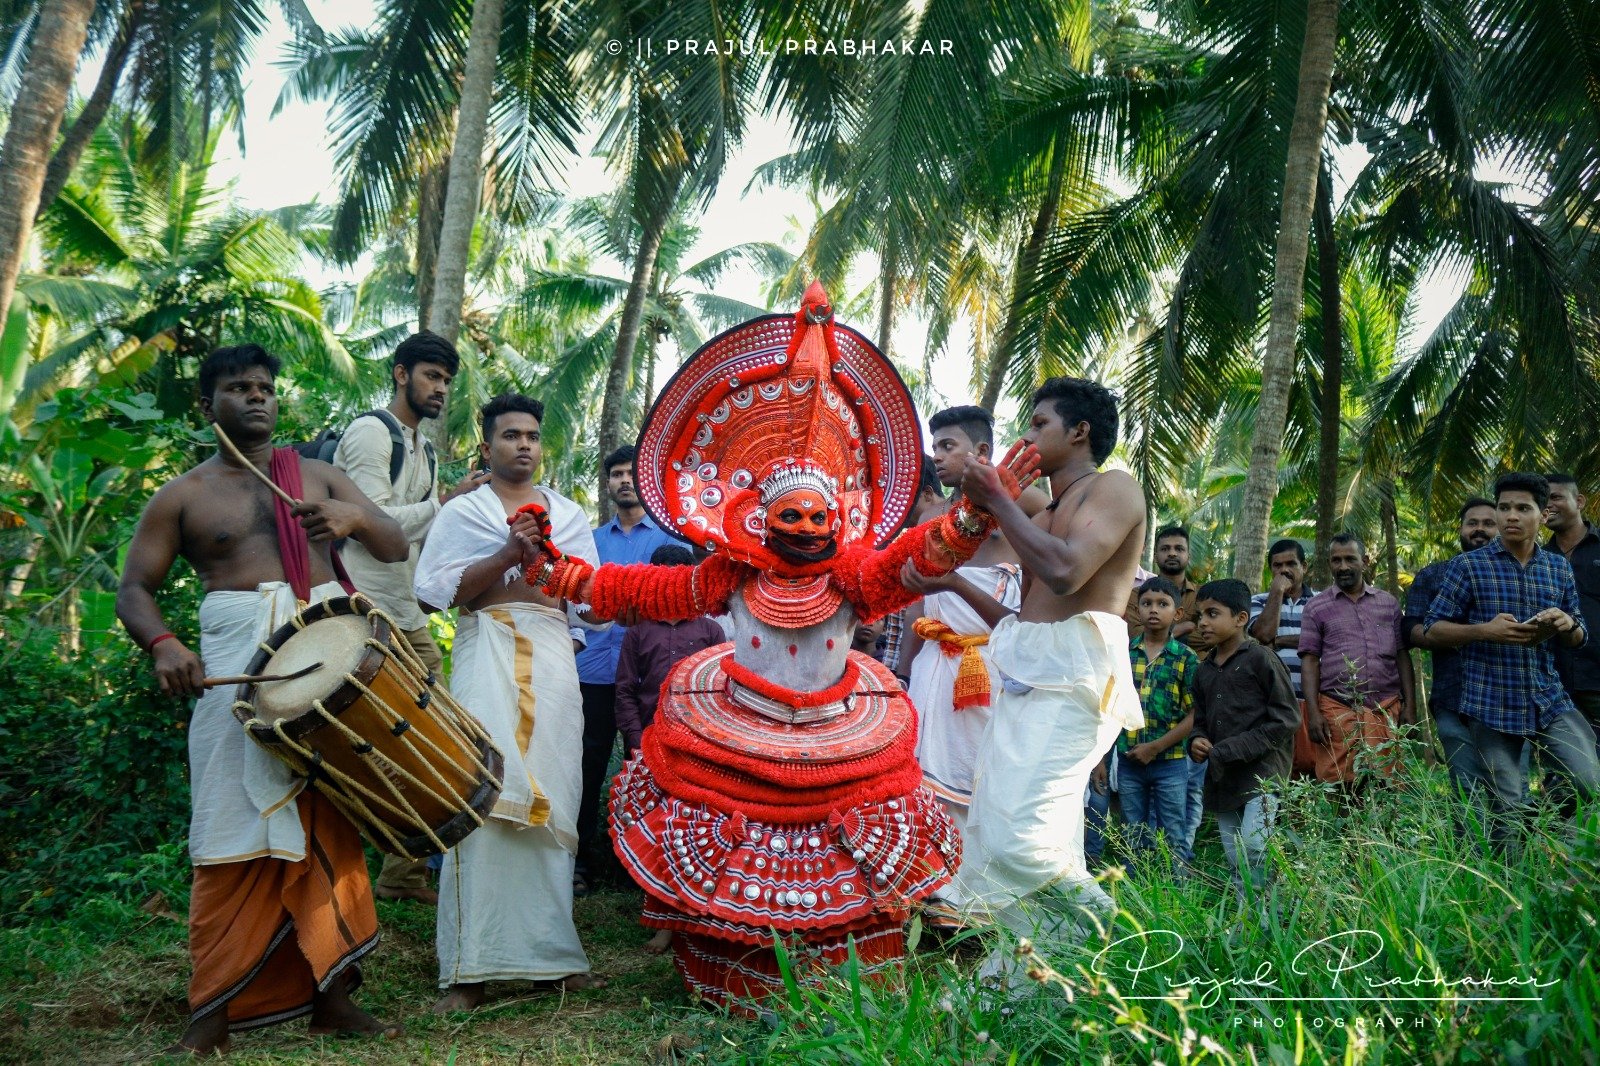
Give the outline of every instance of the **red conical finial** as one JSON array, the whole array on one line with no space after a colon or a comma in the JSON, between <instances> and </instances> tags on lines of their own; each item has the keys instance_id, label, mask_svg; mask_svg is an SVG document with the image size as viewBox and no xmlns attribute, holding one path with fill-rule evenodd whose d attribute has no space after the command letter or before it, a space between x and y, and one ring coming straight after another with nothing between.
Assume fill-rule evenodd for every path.
<instances>
[{"instance_id":1,"label":"red conical finial","mask_svg":"<svg viewBox=\"0 0 1600 1066\"><path fill-rule=\"evenodd\" d=\"M820 281L814 280L808 287L802 298L802 305L799 317L802 322L820 323L832 317L832 311L830 301Z\"/></svg>"}]
</instances>

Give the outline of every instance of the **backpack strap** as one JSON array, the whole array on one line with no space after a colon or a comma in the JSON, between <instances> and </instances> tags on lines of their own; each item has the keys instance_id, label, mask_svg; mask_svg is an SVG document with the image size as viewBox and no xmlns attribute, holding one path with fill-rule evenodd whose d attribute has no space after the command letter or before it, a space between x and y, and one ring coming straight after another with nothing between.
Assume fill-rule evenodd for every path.
<instances>
[{"instance_id":1,"label":"backpack strap","mask_svg":"<svg viewBox=\"0 0 1600 1066\"><path fill-rule=\"evenodd\" d=\"M405 448L402 425L392 413L385 409L374 409L356 417L376 417L386 425L391 441L391 451L389 475L392 484L397 483L404 464Z\"/></svg>"},{"instance_id":2,"label":"backpack strap","mask_svg":"<svg viewBox=\"0 0 1600 1066\"><path fill-rule=\"evenodd\" d=\"M424 452L429 465L429 485L427 493L422 500L426 501L432 498L437 482L437 460L435 448L431 440L423 436L422 440Z\"/></svg>"},{"instance_id":3,"label":"backpack strap","mask_svg":"<svg viewBox=\"0 0 1600 1066\"><path fill-rule=\"evenodd\" d=\"M392 412L386 409L374 409L356 417L376 417L384 423L389 432L391 443L390 476L391 484L397 483L404 465L405 453L405 445L402 425ZM422 440L423 450L429 465L430 474L428 491L423 498L423 502L432 498L437 478L437 464L436 453L432 442L423 437Z\"/></svg>"}]
</instances>

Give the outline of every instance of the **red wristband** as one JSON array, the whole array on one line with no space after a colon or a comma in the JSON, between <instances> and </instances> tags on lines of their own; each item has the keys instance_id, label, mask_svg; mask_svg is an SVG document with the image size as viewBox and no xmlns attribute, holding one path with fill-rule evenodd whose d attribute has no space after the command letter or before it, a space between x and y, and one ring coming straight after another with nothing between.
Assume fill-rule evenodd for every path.
<instances>
[{"instance_id":1,"label":"red wristband","mask_svg":"<svg viewBox=\"0 0 1600 1066\"><path fill-rule=\"evenodd\" d=\"M145 648L147 654L152 654L155 647L163 641L170 639L176 639L174 634L170 632L164 632L149 641Z\"/></svg>"}]
</instances>

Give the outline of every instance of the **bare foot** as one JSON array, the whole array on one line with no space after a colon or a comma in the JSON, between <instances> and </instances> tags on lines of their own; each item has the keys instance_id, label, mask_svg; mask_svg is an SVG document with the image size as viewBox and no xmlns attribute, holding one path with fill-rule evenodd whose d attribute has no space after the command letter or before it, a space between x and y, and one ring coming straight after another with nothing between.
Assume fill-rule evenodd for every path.
<instances>
[{"instance_id":1,"label":"bare foot","mask_svg":"<svg viewBox=\"0 0 1600 1066\"><path fill-rule=\"evenodd\" d=\"M431 1008L431 1012L436 1015L444 1015L452 1012L472 1010L481 1005L485 997L485 983L454 984Z\"/></svg>"},{"instance_id":2,"label":"bare foot","mask_svg":"<svg viewBox=\"0 0 1600 1066\"><path fill-rule=\"evenodd\" d=\"M392 900L413 900L429 906L437 906L439 898L436 891L428 887L398 888L374 885L374 894L377 898Z\"/></svg>"},{"instance_id":3,"label":"bare foot","mask_svg":"<svg viewBox=\"0 0 1600 1066\"><path fill-rule=\"evenodd\" d=\"M606 979L592 973L580 973L571 975L553 982L552 986L567 991L599 990L607 987L609 983Z\"/></svg>"},{"instance_id":4,"label":"bare foot","mask_svg":"<svg viewBox=\"0 0 1600 1066\"><path fill-rule=\"evenodd\" d=\"M673 937L672 931L668 929L663 929L657 931L643 947L644 952L654 955L660 955L670 948Z\"/></svg>"},{"instance_id":5,"label":"bare foot","mask_svg":"<svg viewBox=\"0 0 1600 1066\"><path fill-rule=\"evenodd\" d=\"M314 1036L375 1036L393 1040L405 1032L400 1025L382 1021L357 1007L349 996L353 974L346 970L326 992L317 993L313 1000L313 1007L308 1027L308 1034Z\"/></svg>"},{"instance_id":6,"label":"bare foot","mask_svg":"<svg viewBox=\"0 0 1600 1066\"><path fill-rule=\"evenodd\" d=\"M162 1050L157 1057L203 1057L226 1055L230 1044L225 1008L213 1012L204 1019L192 1023L177 1043Z\"/></svg>"}]
</instances>

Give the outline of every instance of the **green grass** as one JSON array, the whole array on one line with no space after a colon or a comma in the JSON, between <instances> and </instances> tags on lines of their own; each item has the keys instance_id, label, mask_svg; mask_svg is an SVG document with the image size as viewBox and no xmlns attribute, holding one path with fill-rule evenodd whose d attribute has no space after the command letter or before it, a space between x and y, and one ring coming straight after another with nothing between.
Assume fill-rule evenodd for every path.
<instances>
[{"instance_id":1,"label":"green grass","mask_svg":"<svg viewBox=\"0 0 1600 1066\"><path fill-rule=\"evenodd\" d=\"M1559 1063L1599 1061L1600 844L1593 813L1582 828L1541 821L1517 864L1509 865L1472 843L1441 769L1414 766L1409 784L1345 812L1316 784L1290 786L1273 850L1278 882L1266 899L1240 906L1223 880L1213 823L1199 866L1210 874L1177 885L1163 872L1106 878L1121 910L1111 931L1081 940L1060 937L1021 946L1019 990L1006 1000L975 986L970 952L920 953L893 987L873 987L846 974L820 989L791 989L778 1029L747 1057L814 1063L1154 1062ZM1548 988L1500 987L1497 994L1533 996L1515 1003L1469 1002L1464 996L1489 992L1431 983L1466 978L1549 981Z\"/></svg>"},{"instance_id":2,"label":"green grass","mask_svg":"<svg viewBox=\"0 0 1600 1066\"><path fill-rule=\"evenodd\" d=\"M1007 1002L974 984L974 965L996 942L988 932L940 944L913 926L917 950L896 980L860 981L847 970L815 988L795 988L756 1023L736 1021L690 1006L669 961L644 955L636 892L606 892L578 901L578 927L597 970L612 979L604 990L565 995L503 985L480 1011L438 1020L425 1012L436 993L431 911L408 903L379 903L385 941L371 959L360 1001L380 1016L405 1021L409 1033L400 1044L309 1039L301 1022L238 1036L233 1057L240 1062L615 1063L906 1063L1117 1062L1582 1063L1599 1061L1600 842L1593 817L1580 828L1543 819L1518 862L1510 865L1473 843L1439 768L1413 767L1409 784L1345 811L1315 785L1296 785L1286 795L1273 857L1277 877L1266 931L1256 903L1242 909L1224 883L1213 824L1204 825L1199 876L1179 885L1154 865L1134 876L1106 875L1121 910L1113 930L1083 940L1042 938L1022 961L1031 974ZM0 1059L43 1063L107 1062L156 1051L184 1028L187 967L182 920L187 882L180 851L172 847L132 883L163 886L147 907L108 895L87 901L62 920L0 931ZM1436 986L1372 988L1366 977L1411 980L1421 975L1552 981L1524 1003L1469 1002ZM1419 995L1421 1002L1359 1002L1334 996ZM1198 983L1187 993L1169 988L1182 974ZM1197 1002L1214 987L1218 1002Z\"/></svg>"}]
</instances>

